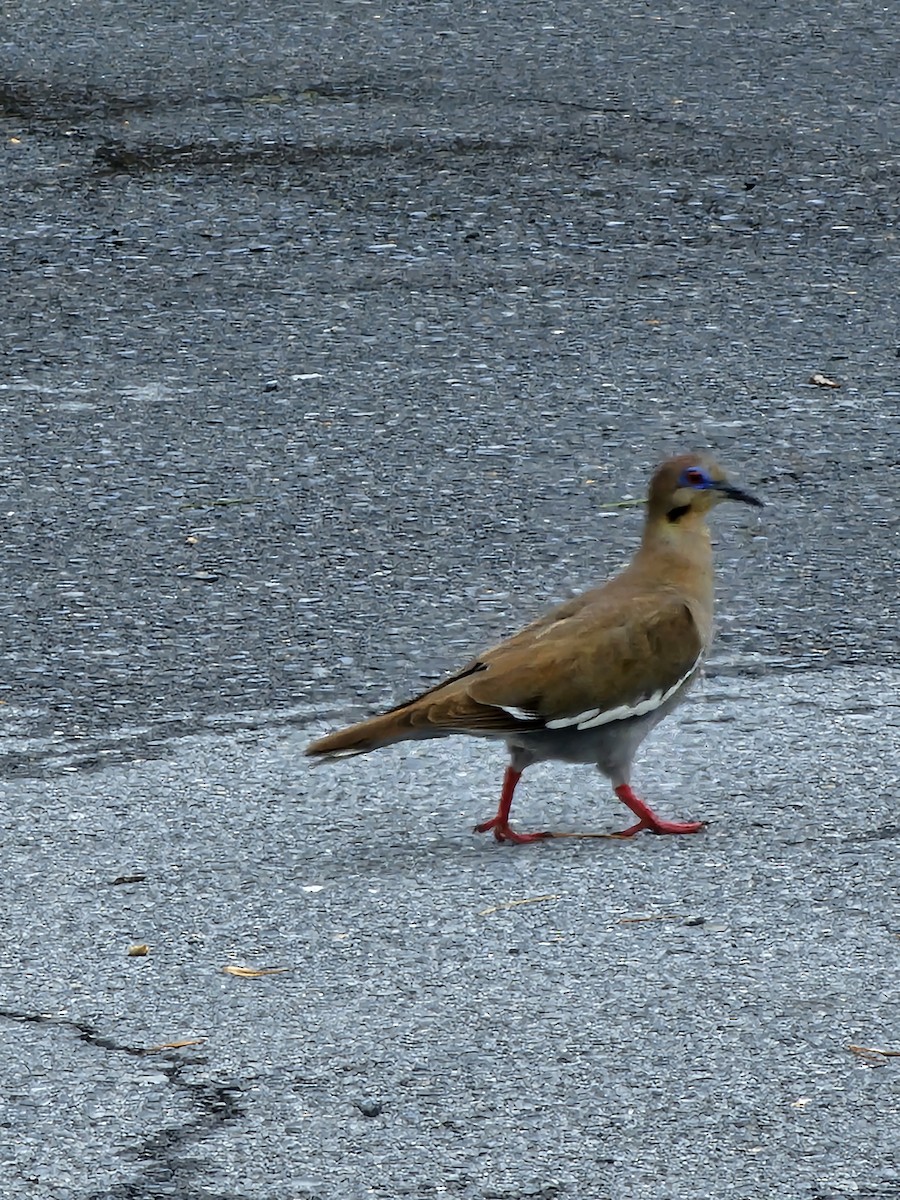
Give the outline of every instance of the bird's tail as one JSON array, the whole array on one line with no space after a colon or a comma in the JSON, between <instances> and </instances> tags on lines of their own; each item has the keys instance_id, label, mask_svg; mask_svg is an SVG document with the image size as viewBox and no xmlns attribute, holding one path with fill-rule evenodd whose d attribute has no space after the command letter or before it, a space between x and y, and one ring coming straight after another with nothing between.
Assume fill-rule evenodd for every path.
<instances>
[{"instance_id":1,"label":"bird's tail","mask_svg":"<svg viewBox=\"0 0 900 1200\"><path fill-rule=\"evenodd\" d=\"M325 761L364 754L403 740L440 735L435 732L428 733L422 727L416 728L412 712L413 705L409 705L390 712L374 716L312 742L305 751L305 755Z\"/></svg>"}]
</instances>

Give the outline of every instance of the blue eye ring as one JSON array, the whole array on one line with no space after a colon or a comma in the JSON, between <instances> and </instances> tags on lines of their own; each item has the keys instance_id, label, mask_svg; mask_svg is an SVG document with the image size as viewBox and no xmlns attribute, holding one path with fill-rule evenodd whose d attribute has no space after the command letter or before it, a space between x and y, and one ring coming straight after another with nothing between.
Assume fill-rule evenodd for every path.
<instances>
[{"instance_id":1,"label":"blue eye ring","mask_svg":"<svg viewBox=\"0 0 900 1200\"><path fill-rule=\"evenodd\" d=\"M700 490L706 489L712 486L710 478L701 467L687 467L682 473L679 482L679 486Z\"/></svg>"}]
</instances>

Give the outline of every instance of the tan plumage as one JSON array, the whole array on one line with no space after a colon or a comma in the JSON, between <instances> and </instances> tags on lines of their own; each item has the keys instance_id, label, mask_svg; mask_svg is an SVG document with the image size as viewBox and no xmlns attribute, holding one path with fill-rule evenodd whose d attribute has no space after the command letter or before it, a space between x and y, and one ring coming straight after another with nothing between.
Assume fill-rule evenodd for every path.
<instances>
[{"instance_id":1,"label":"tan plumage","mask_svg":"<svg viewBox=\"0 0 900 1200\"><path fill-rule=\"evenodd\" d=\"M630 762L638 743L686 691L711 640L713 615L712 555L705 514L720 500L729 497L755 504L759 502L728 483L722 470L706 456L694 454L671 459L660 467L651 481L642 544L630 565L611 581L572 599L470 661L460 672L394 709L312 742L306 754L316 757L343 757L364 753L399 741L462 734L506 740L514 763L506 775L510 801L517 777L528 763L547 758L595 762L612 779L621 797L641 817L638 826L674 833L634 797L627 782ZM501 840L530 840L534 835L517 835L508 827L508 803L488 825Z\"/></svg>"}]
</instances>

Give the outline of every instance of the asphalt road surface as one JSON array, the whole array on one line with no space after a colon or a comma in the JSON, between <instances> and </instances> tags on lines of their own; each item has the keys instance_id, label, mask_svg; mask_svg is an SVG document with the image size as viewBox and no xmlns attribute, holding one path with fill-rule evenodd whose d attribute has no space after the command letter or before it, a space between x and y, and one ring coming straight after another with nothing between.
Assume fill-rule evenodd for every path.
<instances>
[{"instance_id":1,"label":"asphalt road surface","mask_svg":"<svg viewBox=\"0 0 900 1200\"><path fill-rule=\"evenodd\" d=\"M897 568L900 421L897 42L893 7L882 3L493 5L13 3L4 6L0 82L2 255L0 823L0 1196L41 1200L345 1200L448 1197L463 1200L898 1200L899 1063L898 954L900 735ZM636 782L663 815L708 820L700 836L499 847L469 831L495 809L503 753L466 740L422 744L310 773L301 754L310 735L418 690L478 648L619 566L634 548L641 514L628 506L660 457L695 445L711 449L768 507L716 514L720 631L704 685L643 750ZM514 812L521 827L615 830L624 814L595 773L556 766L529 771Z\"/></svg>"}]
</instances>

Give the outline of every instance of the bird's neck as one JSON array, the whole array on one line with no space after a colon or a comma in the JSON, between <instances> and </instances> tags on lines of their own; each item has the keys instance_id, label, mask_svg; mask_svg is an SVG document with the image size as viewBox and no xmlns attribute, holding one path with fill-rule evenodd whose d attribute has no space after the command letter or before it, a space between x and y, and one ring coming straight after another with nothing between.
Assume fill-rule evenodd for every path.
<instances>
[{"instance_id":1,"label":"bird's neck","mask_svg":"<svg viewBox=\"0 0 900 1200\"><path fill-rule=\"evenodd\" d=\"M694 578L699 590L707 591L703 586L707 581L710 597L712 590L712 550L709 530L703 514L689 511L672 520L670 514L654 515L647 520L637 558L655 573Z\"/></svg>"},{"instance_id":2,"label":"bird's neck","mask_svg":"<svg viewBox=\"0 0 900 1200\"><path fill-rule=\"evenodd\" d=\"M644 545L671 547L689 555L696 553L710 553L710 533L704 514L693 509L683 510L675 509L667 513L654 514L647 519L644 529L642 539Z\"/></svg>"}]
</instances>

